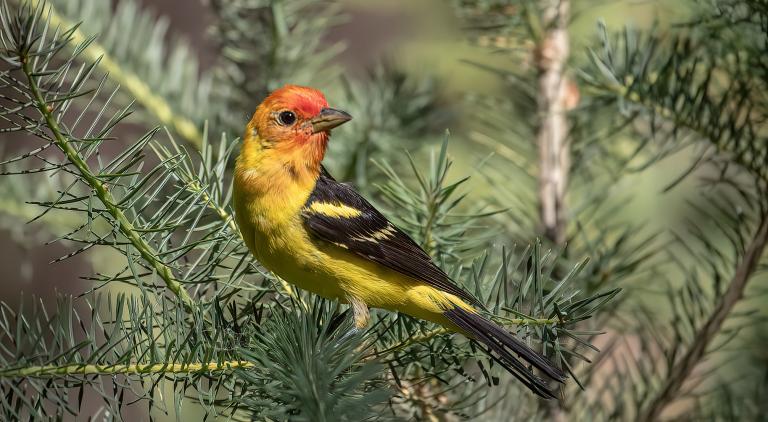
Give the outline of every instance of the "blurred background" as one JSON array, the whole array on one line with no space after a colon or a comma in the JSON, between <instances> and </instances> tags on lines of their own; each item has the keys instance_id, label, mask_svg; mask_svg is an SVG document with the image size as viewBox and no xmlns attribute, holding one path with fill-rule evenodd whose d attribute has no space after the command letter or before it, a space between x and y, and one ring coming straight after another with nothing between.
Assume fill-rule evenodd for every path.
<instances>
[{"instance_id":1,"label":"blurred background","mask_svg":"<svg viewBox=\"0 0 768 422\"><path fill-rule=\"evenodd\" d=\"M407 213L397 222L463 279L489 251L522 250L540 240L552 281L541 295L559 295L557 280L569 280L565 304L611 291L610 299L583 321L570 321L557 336L534 330L532 337L562 343L564 351L549 355L571 368L574 380L560 390L561 401L547 403L528 396L503 375L501 385L489 386L478 375L472 390L444 389L428 384L391 383L392 397L378 417L410 420L765 420L768 372L765 258L761 259L766 240L766 143L768 7L762 1L625 1L617 0L419 1L347 0L334 2L190 0L54 0L56 25L80 24L78 35L96 38L84 55L91 60L104 55L96 71L122 90L106 110L133 103L134 112L109 135L117 140L100 146L99 160L117 156L153 127L164 127L156 136L161 144L166 136L193 152L206 138L235 144L256 106L270 90L287 83L306 84L324 91L331 106L351 112L355 119L334 133L325 163L335 178L351 183L394 218L414 201L429 205L440 222L434 233L425 230L421 212ZM42 208L33 202L50 200L70 182L65 175L25 173L0 177L0 224L3 232L0 297L10 310L36 301L54 307L61 295L78 296L96 287L113 295L134 291L130 283L102 283L98 276L120 272L126 262L118 248L84 246L60 236L82 226L82 215L55 210L38 219ZM206 413L190 399L184 409L149 410L142 404L125 409L121 417L130 420L199 419ZM444 191L419 193L419 184L443 159L438 152L445 141L450 162L445 186L458 181L461 202ZM31 150L26 135L3 132L0 159L7 160ZM79 413L110 416L93 401ZM4 164L7 172L36 167L15 162ZM532 268L524 252L517 270ZM167 394L181 394L169 383L164 387ZM227 172L219 180L229 189Z\"/></svg>"},{"instance_id":2,"label":"blurred background","mask_svg":"<svg viewBox=\"0 0 768 422\"><path fill-rule=\"evenodd\" d=\"M492 95L505 87L504 78L482 67L487 65L532 72L532 59L491 50L491 35L482 48L467 40L462 23L455 15L452 8L439 1L409 2L348 1L333 5L337 21L320 34L320 42L329 47L343 46L328 66L352 79L366 79L371 70L387 66L408 75L410 83L429 83L429 99L437 104L428 112L440 115L436 124L433 115L417 116L431 126L416 136L394 140L399 148L418 149L439 144L446 129L454 133L450 146L456 162L456 175L469 174L493 150L470 139L466 134L478 117L472 110L465 111L464 100L469 95ZM89 285L78 280L84 264L86 269L95 262L109 263L108 259L90 259L85 255L54 266L47 263L66 253L67 248L59 244L45 245L27 240L37 233L36 227L18 224L37 214L38 208L17 203L10 197L3 225L7 238L19 240L7 243L5 252L0 256L8 282L3 284L3 297L12 302L20 284L26 292L43 296L54 293L49 280L56 275L69 281L55 284L56 290L78 294ZM569 29L574 59L584 61L597 36L597 21L603 21L618 29L626 25L640 29L682 21L688 8L673 2L588 2L572 19ZM181 39L187 43L204 70L213 67L220 47L209 35L216 16L209 3L192 1L179 8L179 2L154 0L135 3L149 15L167 22L166 38ZM674 213L658 213L659 180L668 180L665 171L674 174L675 165L661 165L630 176L636 180L626 184L625 189L638 189L636 204L621 211L639 220L647 220L653 211L653 222L670 221ZM243 128L262 98L251 98L249 107L232 119ZM478 198L493 194L493 189L483 179L472 182ZM331 159L343 156L349 147L333 141L330 148ZM21 145L7 144L3 152L9 157L25 148ZM327 95L330 103L345 110L344 97ZM141 129L121 128L126 134L126 143L141 133ZM339 82L334 81L332 86L312 85L324 91L338 88ZM381 95L381 92L354 92L355 96ZM299 81L287 80L274 81L274 87ZM20 220L12 218L14 212L19 214ZM46 234L39 234L41 240L46 240ZM251 75L260 80L264 75ZM405 94L416 96L418 91ZM9 189L14 184L8 180Z\"/></svg>"}]
</instances>

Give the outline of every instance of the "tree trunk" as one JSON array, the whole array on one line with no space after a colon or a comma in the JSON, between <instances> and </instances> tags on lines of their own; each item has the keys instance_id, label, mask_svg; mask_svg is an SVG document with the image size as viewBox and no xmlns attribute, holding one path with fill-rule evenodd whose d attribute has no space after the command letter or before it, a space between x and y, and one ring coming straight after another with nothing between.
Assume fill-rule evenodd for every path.
<instances>
[{"instance_id":1,"label":"tree trunk","mask_svg":"<svg viewBox=\"0 0 768 422\"><path fill-rule=\"evenodd\" d=\"M569 53L569 38L567 28L570 4L569 0L543 0L545 4L543 10L543 20L544 33L537 50L537 64L539 71L538 81L539 85L539 101L538 108L540 121L537 137L539 149L539 205L540 219L544 236L557 245L563 245L566 240L566 210L565 197L569 168L568 124L566 114L569 103L569 88L565 73L565 68Z\"/></svg>"}]
</instances>

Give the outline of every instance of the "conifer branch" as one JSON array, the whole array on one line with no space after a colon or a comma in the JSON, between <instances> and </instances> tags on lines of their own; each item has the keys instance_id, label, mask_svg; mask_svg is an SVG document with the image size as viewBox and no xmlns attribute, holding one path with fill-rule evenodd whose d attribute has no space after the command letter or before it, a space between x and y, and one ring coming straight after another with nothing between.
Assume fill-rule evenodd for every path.
<instances>
[{"instance_id":1,"label":"conifer branch","mask_svg":"<svg viewBox=\"0 0 768 422\"><path fill-rule=\"evenodd\" d=\"M223 207L218 204L213 200L208 192L195 180L191 188L194 191L200 193L200 198L202 202L207 204L208 208L215 212L222 222L226 224L232 232L236 234L242 241L242 235L239 230L232 215Z\"/></svg>"},{"instance_id":2,"label":"conifer branch","mask_svg":"<svg viewBox=\"0 0 768 422\"><path fill-rule=\"evenodd\" d=\"M112 365L82 364L54 365L32 366L16 369L0 370L0 378L47 377L103 375L138 374L189 374L228 371L236 369L247 369L255 367L255 363L246 361L224 361L220 362L200 363L202 362L178 363L136 364L116 364Z\"/></svg>"},{"instance_id":3,"label":"conifer branch","mask_svg":"<svg viewBox=\"0 0 768 422\"><path fill-rule=\"evenodd\" d=\"M721 134L715 133L690 116L685 116L653 98L641 95L631 89L634 83L631 79L626 81L627 84L616 83L602 85L593 92L599 94L607 92L617 96L623 101L637 105L651 112L654 116L658 116L664 119L670 123L676 128L684 129L697 134L704 139L717 145L720 140ZM735 156L733 159L746 168L750 168L750 164L746 162L741 161L742 157ZM650 74L649 79L655 79L656 75Z\"/></svg>"},{"instance_id":4,"label":"conifer branch","mask_svg":"<svg viewBox=\"0 0 768 422\"><path fill-rule=\"evenodd\" d=\"M726 291L720 296L714 309L710 316L694 336L694 340L684 355L671 368L662 387L641 413L638 421L649 422L658 420L665 408L676 399L685 382L690 376L697 365L705 356L709 345L720 332L725 321L736 305L743 297L747 285L758 266L759 261L768 243L768 215L763 215L760 223L750 243L738 264Z\"/></svg>"},{"instance_id":5,"label":"conifer branch","mask_svg":"<svg viewBox=\"0 0 768 422\"><path fill-rule=\"evenodd\" d=\"M570 42L568 28L570 13L570 0L545 0L541 19L544 32L537 48L538 84L538 109L539 125L536 133L539 159L538 187L539 219L545 237L552 243L561 247L565 245L567 238L566 194L569 180L570 164L569 125L567 117L568 89L568 80L565 72L570 50ZM564 409L565 402L553 401L546 403L546 411L550 419L558 421L568 419Z\"/></svg>"},{"instance_id":6,"label":"conifer branch","mask_svg":"<svg viewBox=\"0 0 768 422\"><path fill-rule=\"evenodd\" d=\"M768 182L764 161L768 153L761 135L762 117L759 112L764 106L759 95L763 83L760 78L751 76L727 60L711 56L705 45L688 34L665 41L650 35L646 40L636 40L634 34L625 33L618 43L629 49L622 53L610 43L605 27L601 27L604 51L601 55L593 51L591 59L595 69L602 77L585 76L591 95L615 101L632 120L641 115L647 116L650 136L658 139L659 132L669 135L669 139L681 139L678 134L689 132L712 144L714 151L727 153L726 162L737 164L757 176L762 183ZM677 151L688 142L670 146L661 156ZM728 75L723 84L721 75ZM702 155L702 162L708 158ZM711 40L718 43L724 40Z\"/></svg>"},{"instance_id":7,"label":"conifer branch","mask_svg":"<svg viewBox=\"0 0 768 422\"><path fill-rule=\"evenodd\" d=\"M135 229L133 225L121 209L117 206L117 202L107 188L91 170L89 166L82 158L76 149L72 146L64 135L52 113L52 109L46 102L37 84L37 79L29 63L28 57L21 57L23 71L29 83L29 87L32 94L36 109L40 112L53 135L56 144L62 151L70 162L76 167L82 178L90 187L105 207L106 211L115 219L121 232L138 251L144 260L146 260L163 280L168 288L179 298L187 310L192 310L194 306L194 301L173 274L172 269L160 261L156 252Z\"/></svg>"},{"instance_id":8,"label":"conifer branch","mask_svg":"<svg viewBox=\"0 0 768 422\"><path fill-rule=\"evenodd\" d=\"M32 311L34 322L28 324L21 309L4 328L16 347L1 357L0 381L13 389L7 397L21 401L34 396L21 412L8 398L0 406L17 416L38 411L38 401L52 408L67 407L73 390L91 388L103 396L113 415L123 410L122 390L134 389L137 399L147 399L150 408L163 407L145 387L175 373L184 375L172 391L179 400L194 389L203 406L218 406L223 395L238 391L227 405L252 412L254 419L279 419L327 414L337 419L360 419L362 415L381 413L374 405L386 402L393 389L374 362L367 362L360 346L362 339L342 337L335 324L338 304L299 294L279 279L297 301L265 301L268 288L243 289L242 282L252 269L229 206L227 163L234 144L221 140L223 155L210 151L203 130L201 165L181 147L171 152L148 135L103 167L99 147L126 112L119 112L95 137L91 129L78 138L76 120L70 125L60 104L86 91L80 83L65 91L55 87L54 82L69 81L67 73L75 57L66 62L58 80L47 85L45 71L60 58L39 55L45 64L33 61L19 63L29 87L14 78L8 86L19 87L29 110L13 115L20 123L16 131L27 131L56 144L68 158L50 170L71 173L84 184L46 207L90 214L84 224L107 218L110 238L101 237L102 220L97 227L65 234L62 238L115 248L126 256L130 268L92 278L100 286L115 281L139 285L142 296L107 298L109 309L89 302L90 316L80 317L70 302L63 302L54 321L38 308ZM592 336L592 332L571 330L572 323L589 319L615 292L583 296L575 283L584 264L578 264L563 278L554 269L562 267L557 252L543 253L538 246L475 259L470 269L462 265L491 244L479 218L496 213L483 211L481 204L463 208L461 188L466 178L450 184L445 177L450 164L445 145L428 170L421 173L413 160L413 180L401 179L395 171L383 194L398 208L402 226L448 262L452 275L497 313L501 324L518 324L517 333L552 348L559 362L567 352L583 356L562 339ZM444 408L465 406L467 416L486 409L468 409L470 399L493 393L459 368L482 352L471 344L443 334L446 330L416 320L382 313L383 328L367 337L378 348L395 345L391 369L407 385L416 385L426 377L444 377L445 385L436 382L418 392L416 398L441 397L440 401L421 413L441 416ZM424 105L402 90L404 75L395 79L390 98L368 114L376 116L398 115L391 127L421 127ZM308 1L306 9L287 8L297 3L282 2L284 14L273 19L288 27L319 11ZM234 16L219 23L224 30L239 27L248 35L254 25L249 17ZM279 74L245 72L249 82L267 89ZM160 288L143 288L156 272L180 299L171 298ZM191 309L190 286L195 286L193 296L207 299L191 319L178 304ZM115 63L134 65L104 38L102 47L115 55ZM97 385L108 378L99 375L120 375L132 386ZM489 383L497 381L503 368L480 366ZM108 101L99 109L86 106L83 114L111 115ZM41 27L26 19L23 35L30 40ZM174 94L153 93L180 111ZM317 68L302 61L284 60L312 74ZM371 94L361 85L359 103L368 106ZM252 43L224 42L225 47L244 45L261 48L258 38ZM78 15L61 3L60 12L74 21ZM146 160L143 149L148 145L161 153ZM84 35L77 54L94 46ZM307 39L317 42L319 31L309 26ZM260 55L247 55L245 64L260 63ZM264 1L257 11L280 11ZM67 32L63 42L71 41L77 28ZM51 342L34 342L36 337L46 338L53 333ZM147 25L162 28L158 20L149 20ZM327 63L320 55L300 54L309 57ZM81 409L64 410L80 418ZM382 77L380 85L389 87L393 82ZM220 372L237 368L254 368L247 371ZM262 96L244 95L249 103ZM292 40L288 46L308 44ZM387 161L384 151L375 155ZM216 377L203 374L219 370ZM98 88L92 97L99 103Z\"/></svg>"},{"instance_id":9,"label":"conifer branch","mask_svg":"<svg viewBox=\"0 0 768 422\"><path fill-rule=\"evenodd\" d=\"M130 92L132 97L140 104L162 124L171 128L197 149L202 148L202 135L196 124L185 116L178 114L166 99L154 93L154 89L144 82L142 78L127 70L99 43L93 39L82 52L85 62L95 62L110 78ZM81 29L58 13L52 2L47 2L48 11L51 25L66 28L75 28L71 33L71 46L81 45L90 39ZM31 7L36 7L41 0L32 0Z\"/></svg>"}]
</instances>

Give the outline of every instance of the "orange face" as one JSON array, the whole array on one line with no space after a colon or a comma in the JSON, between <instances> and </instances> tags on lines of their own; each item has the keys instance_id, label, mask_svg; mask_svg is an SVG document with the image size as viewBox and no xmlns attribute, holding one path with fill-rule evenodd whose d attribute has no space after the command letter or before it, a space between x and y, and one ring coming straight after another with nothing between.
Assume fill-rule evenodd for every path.
<instances>
[{"instance_id":1,"label":"orange face","mask_svg":"<svg viewBox=\"0 0 768 422\"><path fill-rule=\"evenodd\" d=\"M272 92L259 106L247 127L242 148L236 164L236 175L240 189L254 193L267 193L273 196L297 187L307 188L312 187L319 174L329 137L329 130L351 119L348 113L330 108L323 94L312 88L288 85Z\"/></svg>"},{"instance_id":2,"label":"orange face","mask_svg":"<svg viewBox=\"0 0 768 422\"><path fill-rule=\"evenodd\" d=\"M272 92L258 107L249 126L250 130L255 130L263 142L272 147L279 146L283 148L290 147L300 147L309 145L324 148L327 143L330 129L335 127L351 119L349 115L342 111L329 108L324 95L319 91L312 88L293 85L287 85Z\"/></svg>"}]
</instances>

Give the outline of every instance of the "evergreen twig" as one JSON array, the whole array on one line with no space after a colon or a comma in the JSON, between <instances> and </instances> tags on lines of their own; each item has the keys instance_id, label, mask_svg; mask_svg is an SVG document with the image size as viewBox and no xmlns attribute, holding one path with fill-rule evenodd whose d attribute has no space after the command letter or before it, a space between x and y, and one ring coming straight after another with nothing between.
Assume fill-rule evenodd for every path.
<instances>
[{"instance_id":1,"label":"evergreen twig","mask_svg":"<svg viewBox=\"0 0 768 422\"><path fill-rule=\"evenodd\" d=\"M137 374L190 374L253 368L256 364L246 361L225 361L219 362L199 363L201 362L147 364L123 364L105 365L83 364L32 366L16 369L6 369L0 370L0 378L50 377L67 376L75 376Z\"/></svg>"},{"instance_id":2,"label":"evergreen twig","mask_svg":"<svg viewBox=\"0 0 768 422\"><path fill-rule=\"evenodd\" d=\"M37 85L37 78L34 74L29 63L29 57L21 56L22 68L34 98L36 108L44 118L47 125L54 137L56 144L77 169L82 178L93 190L110 215L117 221L120 230L152 267L165 283L168 289L172 291L189 311L193 310L195 306L194 301L181 283L175 277L171 269L158 259L158 253L142 237L140 233L135 230L132 223L118 206L112 195L103 182L94 174L75 148L71 145L60 129L58 123L52 113L52 108L44 99Z\"/></svg>"},{"instance_id":3,"label":"evergreen twig","mask_svg":"<svg viewBox=\"0 0 768 422\"><path fill-rule=\"evenodd\" d=\"M196 123L174 109L165 98L156 94L154 89L141 78L124 67L96 40L91 36L86 35L82 29L62 16L51 2L46 2L42 0L32 0L30 4L33 8L42 3L46 6L51 25L66 28L72 28L70 46L87 45L81 53L84 62L95 62L109 77L128 91L135 100L157 119L160 124L170 127L184 139L198 149L202 148L202 135Z\"/></svg>"}]
</instances>

